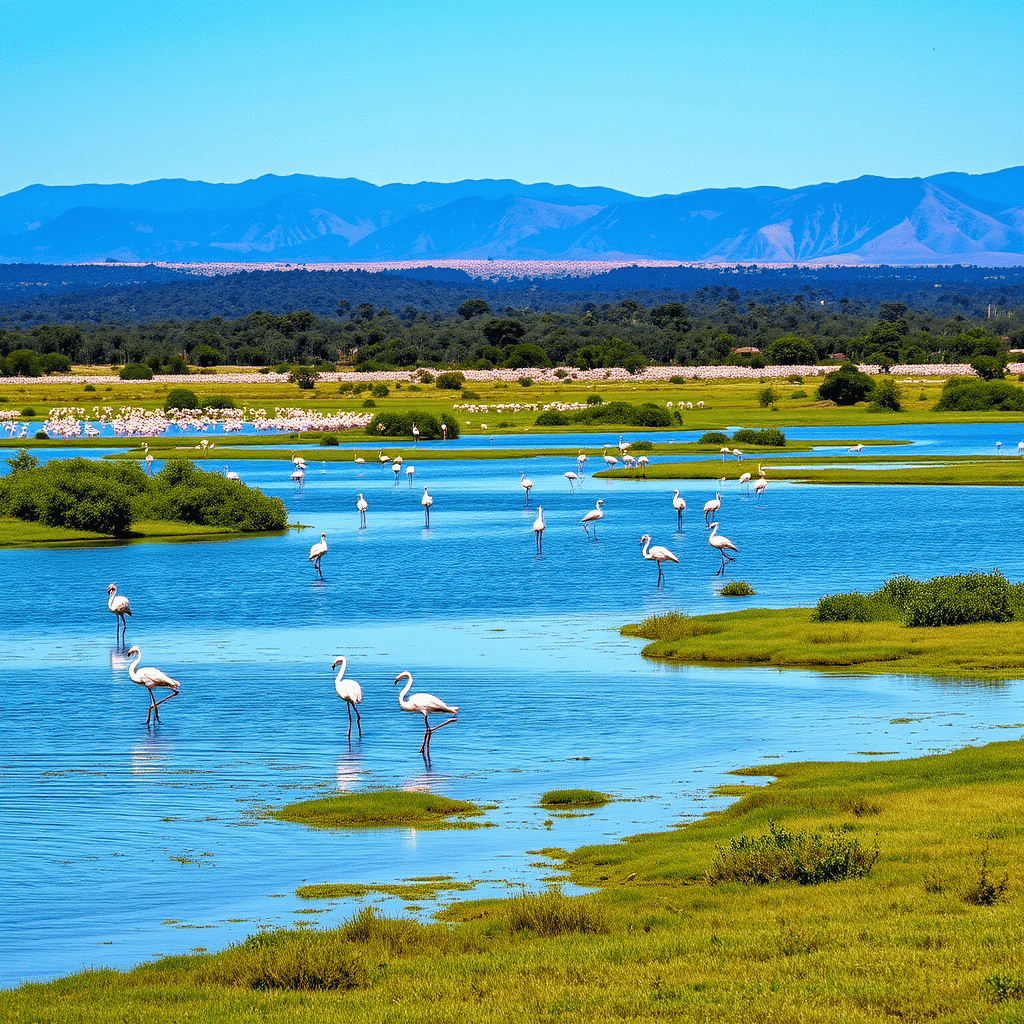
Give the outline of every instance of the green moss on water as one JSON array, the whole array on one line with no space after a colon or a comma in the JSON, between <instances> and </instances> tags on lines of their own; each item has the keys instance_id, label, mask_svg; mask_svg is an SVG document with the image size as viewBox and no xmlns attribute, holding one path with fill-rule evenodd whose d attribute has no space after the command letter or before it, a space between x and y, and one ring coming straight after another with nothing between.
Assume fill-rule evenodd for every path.
<instances>
[{"instance_id":1,"label":"green moss on water","mask_svg":"<svg viewBox=\"0 0 1024 1024\"><path fill-rule=\"evenodd\" d=\"M469 801L455 800L437 794L390 789L341 794L292 803L271 812L271 816L279 820L320 828L362 828L413 827L421 829L464 829L481 827L481 823L466 819L483 814L483 808Z\"/></svg>"},{"instance_id":2,"label":"green moss on water","mask_svg":"<svg viewBox=\"0 0 1024 1024\"><path fill-rule=\"evenodd\" d=\"M560 789L546 792L542 795L540 803L542 807L551 810L566 810L576 808L590 808L603 806L613 798L608 795L592 789Z\"/></svg>"}]
</instances>

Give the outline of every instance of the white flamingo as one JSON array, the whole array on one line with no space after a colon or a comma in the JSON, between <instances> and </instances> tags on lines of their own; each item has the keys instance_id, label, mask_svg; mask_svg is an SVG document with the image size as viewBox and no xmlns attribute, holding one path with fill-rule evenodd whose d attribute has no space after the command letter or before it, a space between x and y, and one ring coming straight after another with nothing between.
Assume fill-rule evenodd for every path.
<instances>
[{"instance_id":1,"label":"white flamingo","mask_svg":"<svg viewBox=\"0 0 1024 1024\"><path fill-rule=\"evenodd\" d=\"M414 465L410 465L405 468L405 472L410 488L412 483L413 477L416 471Z\"/></svg>"},{"instance_id":2,"label":"white flamingo","mask_svg":"<svg viewBox=\"0 0 1024 1024\"><path fill-rule=\"evenodd\" d=\"M301 486L304 480L305 470L301 467L297 467L290 475L291 479Z\"/></svg>"},{"instance_id":3,"label":"white flamingo","mask_svg":"<svg viewBox=\"0 0 1024 1024\"><path fill-rule=\"evenodd\" d=\"M231 480L239 480L238 473L233 471L229 471L229 467L226 463L224 467L226 479Z\"/></svg>"},{"instance_id":4,"label":"white flamingo","mask_svg":"<svg viewBox=\"0 0 1024 1024\"><path fill-rule=\"evenodd\" d=\"M594 524L594 537L596 540L596 522L604 516L602 508L604 500L599 498L596 502L595 509L585 514L580 521L589 539L590 535L589 528L590 524Z\"/></svg>"},{"instance_id":5,"label":"white flamingo","mask_svg":"<svg viewBox=\"0 0 1024 1024\"><path fill-rule=\"evenodd\" d=\"M360 528L366 528L366 513L368 506L368 504L361 492L358 495L357 506L360 516Z\"/></svg>"},{"instance_id":6,"label":"white flamingo","mask_svg":"<svg viewBox=\"0 0 1024 1024\"><path fill-rule=\"evenodd\" d=\"M704 504L703 509L706 522L716 515L721 506L721 495L717 491L715 499L710 500Z\"/></svg>"},{"instance_id":7,"label":"white flamingo","mask_svg":"<svg viewBox=\"0 0 1024 1024\"><path fill-rule=\"evenodd\" d=\"M129 665L129 675L133 682L146 687L150 696L150 705L147 711L146 725L149 725L151 715L155 714L156 720L160 722L158 708L161 704L175 696L179 692L180 682L168 676L160 670L152 667L138 668L138 664L141 659L141 653L138 646L134 646L126 652L128 657L135 655L135 661ZM155 698L152 690L158 687L169 688L172 692L158 702Z\"/></svg>"},{"instance_id":8,"label":"white flamingo","mask_svg":"<svg viewBox=\"0 0 1024 1024\"><path fill-rule=\"evenodd\" d=\"M323 556L326 552L328 547L326 541L325 533L322 532L320 542L312 546L308 557L317 571L321 581L323 578L320 563Z\"/></svg>"},{"instance_id":9,"label":"white flamingo","mask_svg":"<svg viewBox=\"0 0 1024 1024\"><path fill-rule=\"evenodd\" d=\"M759 478L755 481L754 488L759 500L767 486L768 482L766 478L765 473L759 464L758 466Z\"/></svg>"},{"instance_id":10,"label":"white flamingo","mask_svg":"<svg viewBox=\"0 0 1024 1024\"><path fill-rule=\"evenodd\" d=\"M365 459L357 455L354 459L355 464L361 467L365 465Z\"/></svg>"},{"instance_id":11,"label":"white flamingo","mask_svg":"<svg viewBox=\"0 0 1024 1024\"><path fill-rule=\"evenodd\" d=\"M751 478L751 472L745 472L740 475L738 482L741 486L746 486L749 491L749 485Z\"/></svg>"},{"instance_id":12,"label":"white flamingo","mask_svg":"<svg viewBox=\"0 0 1024 1024\"><path fill-rule=\"evenodd\" d=\"M859 454L863 451L864 445L862 444L858 444L847 448L848 453Z\"/></svg>"},{"instance_id":13,"label":"white flamingo","mask_svg":"<svg viewBox=\"0 0 1024 1024\"><path fill-rule=\"evenodd\" d=\"M542 535L546 525L543 515L543 511L542 506L538 506L538 514L533 524L532 529L535 535L538 554L541 553L542 545Z\"/></svg>"},{"instance_id":14,"label":"white flamingo","mask_svg":"<svg viewBox=\"0 0 1024 1024\"><path fill-rule=\"evenodd\" d=\"M421 714L424 719L425 730L420 752L429 761L429 745L433 733L455 721L459 709L458 705L450 706L432 694L422 692L406 696L412 687L413 677L410 672L404 671L394 678L396 686L403 678L409 680L399 694L398 701L402 710ZM438 725L430 727L428 715L432 713L448 713L451 717Z\"/></svg>"},{"instance_id":15,"label":"white flamingo","mask_svg":"<svg viewBox=\"0 0 1024 1024\"><path fill-rule=\"evenodd\" d=\"M1019 457L1020 456L1024 456L1024 441L1020 441L1017 447Z\"/></svg>"},{"instance_id":16,"label":"white flamingo","mask_svg":"<svg viewBox=\"0 0 1024 1024\"><path fill-rule=\"evenodd\" d=\"M574 493L574 487L579 475L572 471L568 471L562 475L569 483L571 493Z\"/></svg>"},{"instance_id":17,"label":"white flamingo","mask_svg":"<svg viewBox=\"0 0 1024 1024\"><path fill-rule=\"evenodd\" d=\"M412 423L411 430L414 439L414 443L418 443L418 439L421 433L415 423Z\"/></svg>"},{"instance_id":18,"label":"white flamingo","mask_svg":"<svg viewBox=\"0 0 1024 1024\"><path fill-rule=\"evenodd\" d=\"M721 565L716 575L723 575L727 561L733 561L735 556L727 555L727 550L738 551L738 548L727 538L716 533L719 527L719 522L714 522L707 528L711 531L709 537L709 545L721 553Z\"/></svg>"},{"instance_id":19,"label":"white flamingo","mask_svg":"<svg viewBox=\"0 0 1024 1024\"><path fill-rule=\"evenodd\" d=\"M378 457L382 470L385 465L391 462L391 458L384 455L382 449L379 453Z\"/></svg>"},{"instance_id":20,"label":"white flamingo","mask_svg":"<svg viewBox=\"0 0 1024 1024\"><path fill-rule=\"evenodd\" d=\"M677 513L677 530L681 532L682 522L682 514L686 507L686 501L681 497L678 488L673 493L672 504Z\"/></svg>"},{"instance_id":21,"label":"white flamingo","mask_svg":"<svg viewBox=\"0 0 1024 1024\"><path fill-rule=\"evenodd\" d=\"M524 509L527 505L528 507L530 490L533 488L533 481L527 478L526 477L524 471L521 475L521 486L525 492L525 496Z\"/></svg>"},{"instance_id":22,"label":"white flamingo","mask_svg":"<svg viewBox=\"0 0 1024 1024\"><path fill-rule=\"evenodd\" d=\"M577 471L581 478L584 473L584 468L588 458L586 454L579 450L577 458Z\"/></svg>"},{"instance_id":23,"label":"white flamingo","mask_svg":"<svg viewBox=\"0 0 1024 1024\"><path fill-rule=\"evenodd\" d=\"M645 455L641 455L636 461L637 466L643 470L643 478L646 479L646 469L649 464L649 457Z\"/></svg>"},{"instance_id":24,"label":"white flamingo","mask_svg":"<svg viewBox=\"0 0 1024 1024\"><path fill-rule=\"evenodd\" d=\"M658 580L656 586L660 586L663 579L662 563L665 561L671 561L678 564L678 558L668 549L662 546L649 547L650 537L647 533L640 537L639 542L643 549L642 554L645 559L650 560L655 560L658 564Z\"/></svg>"},{"instance_id":25,"label":"white flamingo","mask_svg":"<svg viewBox=\"0 0 1024 1024\"><path fill-rule=\"evenodd\" d=\"M732 454L731 449L726 446L720 449L720 453L722 456L722 461L724 462L727 456Z\"/></svg>"},{"instance_id":26,"label":"white flamingo","mask_svg":"<svg viewBox=\"0 0 1024 1024\"><path fill-rule=\"evenodd\" d=\"M107 589L108 597L108 610L115 615L118 621L116 625L116 633L122 630L126 630L126 621L125 616L131 616L132 612L128 598L124 596L117 596L117 588L116 584L110 584ZM117 639L123 640L123 631Z\"/></svg>"},{"instance_id":27,"label":"white flamingo","mask_svg":"<svg viewBox=\"0 0 1024 1024\"><path fill-rule=\"evenodd\" d=\"M347 666L346 657L340 656L333 661L332 670L341 664L341 668L335 679L335 690L339 698L347 704L349 722L347 735L350 739L352 722L352 711L355 709L358 733L361 738L361 719L357 705L362 702L362 691L358 682L344 677Z\"/></svg>"},{"instance_id":28,"label":"white flamingo","mask_svg":"<svg viewBox=\"0 0 1024 1024\"><path fill-rule=\"evenodd\" d=\"M392 468L394 476L395 485L397 486L399 482L402 469L402 465L396 460L392 463Z\"/></svg>"},{"instance_id":29,"label":"white flamingo","mask_svg":"<svg viewBox=\"0 0 1024 1024\"><path fill-rule=\"evenodd\" d=\"M741 461L744 453L740 450L734 448L731 454L735 456L738 462Z\"/></svg>"},{"instance_id":30,"label":"white flamingo","mask_svg":"<svg viewBox=\"0 0 1024 1024\"><path fill-rule=\"evenodd\" d=\"M429 528L430 509L433 503L433 499L428 492L428 486L425 485L423 494L421 498L421 504L424 509L425 515L425 527Z\"/></svg>"},{"instance_id":31,"label":"white flamingo","mask_svg":"<svg viewBox=\"0 0 1024 1024\"><path fill-rule=\"evenodd\" d=\"M149 444L144 442L143 446L146 452L145 459L147 472L152 476L152 470L154 458L149 452Z\"/></svg>"}]
</instances>

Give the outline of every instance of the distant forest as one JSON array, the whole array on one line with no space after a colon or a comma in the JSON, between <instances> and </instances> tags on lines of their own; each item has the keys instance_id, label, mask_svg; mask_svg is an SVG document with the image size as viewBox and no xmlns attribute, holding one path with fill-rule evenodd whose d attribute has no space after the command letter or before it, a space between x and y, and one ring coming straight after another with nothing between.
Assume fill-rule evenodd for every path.
<instances>
[{"instance_id":1,"label":"distant forest","mask_svg":"<svg viewBox=\"0 0 1024 1024\"><path fill-rule=\"evenodd\" d=\"M589 277L480 280L452 268L376 273L357 271L247 271L214 277L159 266L131 267L114 264L95 266L0 265L0 357L22 350L53 356L47 365L146 362L157 371L191 365L351 364L366 369L424 364L465 367L622 366L634 369L647 364L807 363L841 354L866 362L961 362L979 355L1003 357L1007 349L1024 347L1024 268L625 268ZM734 352L747 346L762 350L760 355Z\"/></svg>"}]
</instances>

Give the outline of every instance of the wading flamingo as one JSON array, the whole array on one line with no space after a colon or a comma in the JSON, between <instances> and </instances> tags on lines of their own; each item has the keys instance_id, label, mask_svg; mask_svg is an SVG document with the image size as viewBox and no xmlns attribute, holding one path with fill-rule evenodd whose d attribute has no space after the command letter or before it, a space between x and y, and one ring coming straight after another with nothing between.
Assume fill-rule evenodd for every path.
<instances>
[{"instance_id":1,"label":"wading flamingo","mask_svg":"<svg viewBox=\"0 0 1024 1024\"><path fill-rule=\"evenodd\" d=\"M524 508L529 505L529 494L534 482L526 477L525 473L521 473L521 486L525 492L525 497Z\"/></svg>"},{"instance_id":2,"label":"wading flamingo","mask_svg":"<svg viewBox=\"0 0 1024 1024\"><path fill-rule=\"evenodd\" d=\"M326 536L322 532L320 542L312 546L308 557L317 571L321 581L323 578L320 563L323 556L327 550Z\"/></svg>"},{"instance_id":3,"label":"wading flamingo","mask_svg":"<svg viewBox=\"0 0 1024 1024\"><path fill-rule=\"evenodd\" d=\"M602 508L604 500L599 498L596 502L595 509L585 514L580 521L589 539L590 535L589 528L590 524L594 524L594 537L596 540L596 522L604 516Z\"/></svg>"},{"instance_id":4,"label":"wading flamingo","mask_svg":"<svg viewBox=\"0 0 1024 1024\"><path fill-rule=\"evenodd\" d=\"M677 530L681 531L682 521L682 513L686 507L686 501L681 497L678 488L673 493L672 504L677 513Z\"/></svg>"},{"instance_id":5,"label":"wading flamingo","mask_svg":"<svg viewBox=\"0 0 1024 1024\"><path fill-rule=\"evenodd\" d=\"M720 523L716 522L711 524L708 528L711 531L709 537L709 545L720 552L721 556L721 565L716 575L723 575L727 561L733 561L735 556L727 555L727 549L738 552L738 548L727 538L716 534Z\"/></svg>"},{"instance_id":6,"label":"wading flamingo","mask_svg":"<svg viewBox=\"0 0 1024 1024\"><path fill-rule=\"evenodd\" d=\"M579 475L571 470L563 474L569 483L571 493L574 493L574 487Z\"/></svg>"},{"instance_id":7,"label":"wading flamingo","mask_svg":"<svg viewBox=\"0 0 1024 1024\"><path fill-rule=\"evenodd\" d=\"M158 669L149 667L137 668L138 664L141 659L141 653L138 646L134 646L126 652L129 658L134 654L136 660L129 665L129 675L133 682L146 687L149 692L151 702L147 712L146 724L149 725L151 715L155 714L156 720L160 721L158 709L159 705L179 693L180 682L171 678ZM169 688L172 692L158 702L155 698L152 690L157 687Z\"/></svg>"},{"instance_id":8,"label":"wading flamingo","mask_svg":"<svg viewBox=\"0 0 1024 1024\"><path fill-rule=\"evenodd\" d=\"M543 516L543 511L542 506L538 506L538 514L536 519L533 524L532 528L535 535L538 554L541 553L542 545L542 535L546 525Z\"/></svg>"},{"instance_id":9,"label":"wading flamingo","mask_svg":"<svg viewBox=\"0 0 1024 1024\"><path fill-rule=\"evenodd\" d=\"M359 683L351 679L345 679L345 673L347 666L347 659L343 656L338 656L332 664L332 670L340 664L341 668L335 679L335 690L339 698L347 704L349 723L348 727L347 738L351 738L352 712L355 709L358 733L361 739L361 720L357 706L362 700L362 692Z\"/></svg>"},{"instance_id":10,"label":"wading flamingo","mask_svg":"<svg viewBox=\"0 0 1024 1024\"><path fill-rule=\"evenodd\" d=\"M429 528L430 509L433 503L433 498L429 495L427 486L424 486L424 491L421 500L421 504L424 509L425 515L425 527Z\"/></svg>"},{"instance_id":11,"label":"wading flamingo","mask_svg":"<svg viewBox=\"0 0 1024 1024\"><path fill-rule=\"evenodd\" d=\"M118 621L116 625L116 633L122 630L126 630L126 621L125 616L131 616L132 612L129 601L125 596L117 596L117 587L114 583L107 587L108 599L108 610L115 615ZM123 632L116 639L124 640Z\"/></svg>"},{"instance_id":12,"label":"wading flamingo","mask_svg":"<svg viewBox=\"0 0 1024 1024\"><path fill-rule=\"evenodd\" d=\"M226 463L224 467L225 475L226 479L231 480L239 480L238 473L233 471L229 471L229 467Z\"/></svg>"},{"instance_id":13,"label":"wading flamingo","mask_svg":"<svg viewBox=\"0 0 1024 1024\"><path fill-rule=\"evenodd\" d=\"M434 695L426 693L416 693L405 699L412 686L413 677L410 672L404 671L394 678L396 686L403 678L408 680L398 697L399 704L403 710L420 714L424 717L425 731L419 752L429 761L430 738L435 731L448 725L456 720L459 707L448 705ZM430 727L428 717L429 713L448 713L451 717L438 725Z\"/></svg>"},{"instance_id":14,"label":"wading flamingo","mask_svg":"<svg viewBox=\"0 0 1024 1024\"><path fill-rule=\"evenodd\" d=\"M759 464L758 466L759 478L755 481L754 488L759 500L767 486L768 482L766 478L765 473Z\"/></svg>"},{"instance_id":15,"label":"wading flamingo","mask_svg":"<svg viewBox=\"0 0 1024 1024\"><path fill-rule=\"evenodd\" d=\"M711 518L715 517L721 506L721 495L717 491L715 499L710 500L704 504L703 509L706 522L709 522Z\"/></svg>"},{"instance_id":16,"label":"wading flamingo","mask_svg":"<svg viewBox=\"0 0 1024 1024\"><path fill-rule=\"evenodd\" d=\"M667 560L678 564L678 558L669 550L662 546L649 547L650 537L646 534L640 537L639 542L643 549L642 554L645 559L650 560L655 560L658 564L658 580L656 586L660 586L663 579L662 563Z\"/></svg>"},{"instance_id":17,"label":"wading flamingo","mask_svg":"<svg viewBox=\"0 0 1024 1024\"><path fill-rule=\"evenodd\" d=\"M357 506L360 516L360 528L366 528L366 513L368 506L368 504L361 492L358 495Z\"/></svg>"}]
</instances>

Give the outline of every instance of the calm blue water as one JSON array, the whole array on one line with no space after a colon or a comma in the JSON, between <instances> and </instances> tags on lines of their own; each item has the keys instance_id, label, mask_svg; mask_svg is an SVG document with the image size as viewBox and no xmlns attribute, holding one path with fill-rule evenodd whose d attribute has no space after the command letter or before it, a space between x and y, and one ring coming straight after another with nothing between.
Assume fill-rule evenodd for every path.
<instances>
[{"instance_id":1,"label":"calm blue water","mask_svg":"<svg viewBox=\"0 0 1024 1024\"><path fill-rule=\"evenodd\" d=\"M739 606L723 599L700 508L713 493L705 482L686 483L682 533L665 482L587 479L574 495L562 476L575 460L544 457L521 461L421 463L411 486L376 465L310 463L301 491L288 478L288 463L250 460L236 465L243 479L285 499L290 519L311 527L279 537L208 543L107 545L69 550L0 551L0 570L7 585L5 666L0 694L0 839L5 869L0 878L0 984L52 977L90 965L127 966L159 954L220 947L264 925L292 925L303 905L322 909L311 919L325 925L350 915L357 903L303 904L293 893L302 882L382 882L440 873L480 882L476 893L503 892L506 879L542 884L533 849L603 841L693 817L723 803L708 793L734 767L780 759L865 757L864 751L906 755L1021 735L1021 687L956 684L893 676L843 677L800 672L681 669L645 662L618 626L676 607L694 613ZM895 572L921 576L998 566L1010 579L1024 579L1024 553L1016 542L1024 498L1021 488L815 487L772 482L760 503L730 481L722 492L721 529L740 549L725 578L750 581L762 606L810 603L826 591L874 588ZM383 785L423 788L498 805L486 818L498 827L466 832L321 833L261 817L266 808L311 795ZM144 663L182 679L181 694L162 708L162 725L145 728L146 692L129 681L104 592L111 581L133 602L127 642L141 645ZM458 722L434 736L431 766L417 754L423 728L398 708L393 677L405 668L420 688L461 706ZM626 798L584 818L552 819L536 805L542 791L563 786L592 786ZM346 742L347 717L333 690L330 662L341 653L363 688L363 739ZM992 425L913 429L940 450L987 449ZM662 591L636 543L642 533L677 552ZM578 521L600 496L606 502L595 540L588 541ZM320 582L306 557L321 531L329 541ZM540 503L548 524L539 556L530 527ZM435 499L428 531L419 501L425 483ZM523 509L522 470L534 481L529 510ZM367 529L359 530L357 493L368 499Z\"/></svg>"}]
</instances>

